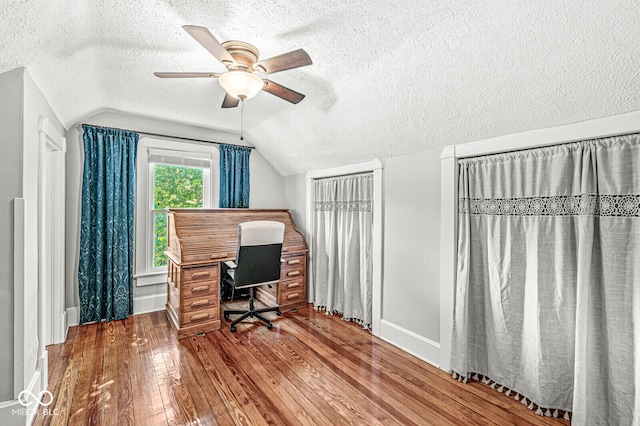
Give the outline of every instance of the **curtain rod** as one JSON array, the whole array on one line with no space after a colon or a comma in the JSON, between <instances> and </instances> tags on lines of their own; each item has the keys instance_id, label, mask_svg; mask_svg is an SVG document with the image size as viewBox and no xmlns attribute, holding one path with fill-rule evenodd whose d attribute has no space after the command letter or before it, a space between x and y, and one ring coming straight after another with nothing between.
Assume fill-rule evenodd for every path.
<instances>
[{"instance_id":1,"label":"curtain rod","mask_svg":"<svg viewBox=\"0 0 640 426\"><path fill-rule=\"evenodd\" d=\"M222 144L234 146L239 146L251 149L255 149L255 147L230 143L217 142L213 141L183 137L178 136L155 133L149 132L143 132L134 130L118 128L101 126L92 124L83 123L79 126L85 125L95 127L99 127L112 130L116 130L130 132L134 132L142 135L168 138L189 141L206 143L219 145Z\"/></svg>"}]
</instances>

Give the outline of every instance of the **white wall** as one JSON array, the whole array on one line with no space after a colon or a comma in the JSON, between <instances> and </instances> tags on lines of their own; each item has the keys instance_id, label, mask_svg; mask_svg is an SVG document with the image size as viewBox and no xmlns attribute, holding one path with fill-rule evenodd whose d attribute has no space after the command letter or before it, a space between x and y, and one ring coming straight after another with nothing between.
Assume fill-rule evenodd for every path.
<instances>
[{"instance_id":1,"label":"white wall","mask_svg":"<svg viewBox=\"0 0 640 426\"><path fill-rule=\"evenodd\" d=\"M40 353L44 351L39 342L38 294L38 191L39 125L40 119L45 117L61 135L66 132L44 95L24 67L0 75L0 135L2 142L0 199L2 203L3 219L0 224L0 275L0 320L2 335L0 350L0 401L15 400L19 392L28 389L36 394L47 381L39 359ZM21 236L13 235L13 226L16 219L13 213L13 198L24 198L24 231ZM24 423L30 421L25 417L13 416L5 419L8 423ZM14 240L23 237L20 252L14 252ZM19 270L14 269L14 259L23 259Z\"/></svg>"},{"instance_id":2,"label":"white wall","mask_svg":"<svg viewBox=\"0 0 640 426\"><path fill-rule=\"evenodd\" d=\"M14 316L13 305L14 301L13 234L13 199L22 196L21 182L22 178L22 153L23 77L23 71L19 69L0 74L0 145L2 153L0 157L0 210L0 343L0 401L12 400L14 396Z\"/></svg>"},{"instance_id":3,"label":"white wall","mask_svg":"<svg viewBox=\"0 0 640 426\"><path fill-rule=\"evenodd\" d=\"M440 216L440 151L384 160L384 258L382 319L435 342L439 341L439 238Z\"/></svg>"},{"instance_id":4,"label":"white wall","mask_svg":"<svg viewBox=\"0 0 640 426\"><path fill-rule=\"evenodd\" d=\"M67 281L66 306L77 312L79 304L77 273L78 267L79 228L81 216L81 196L83 156L82 130L77 126L73 126L67 134L67 191L66 220L67 238L66 261ZM107 127L111 127L197 139L234 144L242 144L238 135L229 132L212 130L138 115L110 112L102 112L85 119L83 123ZM264 158L255 148L250 156L251 185L250 208L283 208L283 178ZM134 285L134 312L140 312L162 309L166 300L166 290L165 279L160 279L158 284L141 286ZM212 170L214 175L213 205L217 206L219 188L218 164L214 164ZM164 139L169 144L182 145L184 141L178 142ZM70 322L77 318L70 317ZM200 145L202 143L190 142Z\"/></svg>"},{"instance_id":5,"label":"white wall","mask_svg":"<svg viewBox=\"0 0 640 426\"><path fill-rule=\"evenodd\" d=\"M41 118L47 118L50 123L60 135L64 135L66 130L62 125L42 92L26 70L24 74L24 108L23 127L24 131L23 174L23 196L26 200L25 256L25 280L24 301L25 305L24 348L24 386L28 385L36 369L39 348L38 333L39 318L34 312L34 306L38 306L39 294L38 280L39 276L37 266L39 262L38 250L39 246L38 231L38 171L40 140L39 126Z\"/></svg>"},{"instance_id":6,"label":"white wall","mask_svg":"<svg viewBox=\"0 0 640 426\"><path fill-rule=\"evenodd\" d=\"M309 243L306 232L307 228L306 221L306 173L304 174L292 175L284 177L284 207L290 210L297 229L304 235Z\"/></svg>"},{"instance_id":7,"label":"white wall","mask_svg":"<svg viewBox=\"0 0 640 426\"><path fill-rule=\"evenodd\" d=\"M250 157L250 208L275 208L279 209L283 208L284 196L284 183L283 178L267 160L262 155L257 149L254 149ZM220 188L216 186L215 193L217 194Z\"/></svg>"}]
</instances>

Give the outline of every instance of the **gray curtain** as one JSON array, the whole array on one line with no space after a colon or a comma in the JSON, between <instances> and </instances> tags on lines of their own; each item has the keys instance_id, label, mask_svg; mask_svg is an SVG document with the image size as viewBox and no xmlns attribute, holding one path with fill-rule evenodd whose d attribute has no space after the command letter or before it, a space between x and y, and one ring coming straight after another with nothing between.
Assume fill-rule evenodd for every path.
<instances>
[{"instance_id":1,"label":"gray curtain","mask_svg":"<svg viewBox=\"0 0 640 426\"><path fill-rule=\"evenodd\" d=\"M564 411L573 412L573 424L640 425L640 233L640 136L635 134L464 160L459 162L459 224L457 280L451 365L455 377L480 379L520 400L541 415L564 415Z\"/></svg>"},{"instance_id":2,"label":"gray curtain","mask_svg":"<svg viewBox=\"0 0 640 426\"><path fill-rule=\"evenodd\" d=\"M370 328L372 313L372 217L373 175L369 173L318 180L314 181L314 235L312 251L314 287L310 296L316 308L332 313L342 314L344 319L358 322L366 328Z\"/></svg>"}]
</instances>

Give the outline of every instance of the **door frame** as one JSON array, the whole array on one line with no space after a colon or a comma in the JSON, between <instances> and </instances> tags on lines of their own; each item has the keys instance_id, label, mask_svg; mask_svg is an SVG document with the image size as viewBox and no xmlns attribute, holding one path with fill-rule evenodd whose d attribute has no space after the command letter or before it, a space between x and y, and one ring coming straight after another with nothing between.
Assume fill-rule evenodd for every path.
<instances>
[{"instance_id":1,"label":"door frame","mask_svg":"<svg viewBox=\"0 0 640 426\"><path fill-rule=\"evenodd\" d=\"M40 341L41 351L44 352L47 345L64 342L68 326L65 305L65 231L66 139L54 128L46 117L41 117L39 123L38 198L38 277L40 313ZM49 197L51 203L46 203ZM52 283L47 284L50 278Z\"/></svg>"},{"instance_id":2,"label":"door frame","mask_svg":"<svg viewBox=\"0 0 640 426\"><path fill-rule=\"evenodd\" d=\"M373 278L372 299L372 319L371 330L373 335L380 337L381 333L382 309L382 292L383 232L383 187L382 175L384 166L381 160L376 159L366 162L332 168L308 171L306 175L306 231L309 244L309 265L307 277L308 289L308 297L314 289L313 274L313 264L314 260L313 245L314 234L313 213L314 197L313 184L314 180L360 173L373 172L373 225L372 248Z\"/></svg>"}]
</instances>

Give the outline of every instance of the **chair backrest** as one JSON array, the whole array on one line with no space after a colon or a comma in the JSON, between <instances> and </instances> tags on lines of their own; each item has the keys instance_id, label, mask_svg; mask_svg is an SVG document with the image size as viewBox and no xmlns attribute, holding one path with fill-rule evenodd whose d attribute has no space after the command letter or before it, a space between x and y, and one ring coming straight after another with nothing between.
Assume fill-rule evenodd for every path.
<instances>
[{"instance_id":1,"label":"chair backrest","mask_svg":"<svg viewBox=\"0 0 640 426\"><path fill-rule=\"evenodd\" d=\"M240 223L238 229L238 249L236 257L237 267L235 271L234 283L235 287L245 287L278 281L280 277L280 262L285 226L283 222L269 221L252 221Z\"/></svg>"}]
</instances>

